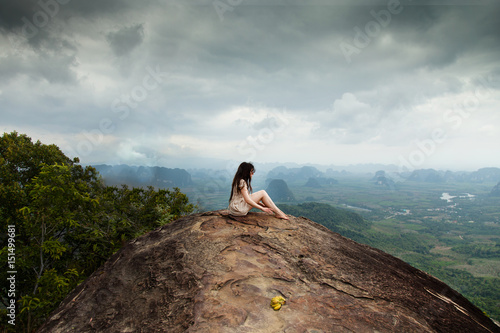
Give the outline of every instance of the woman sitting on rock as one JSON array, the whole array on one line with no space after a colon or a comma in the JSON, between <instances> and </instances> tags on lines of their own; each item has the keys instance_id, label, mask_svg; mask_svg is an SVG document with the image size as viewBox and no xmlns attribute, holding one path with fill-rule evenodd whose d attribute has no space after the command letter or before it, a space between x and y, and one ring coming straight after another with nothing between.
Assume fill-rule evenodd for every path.
<instances>
[{"instance_id":1,"label":"woman sitting on rock","mask_svg":"<svg viewBox=\"0 0 500 333\"><path fill-rule=\"evenodd\" d=\"M232 187L228 210L231 215L238 216L245 216L253 207L261 210L269 214L273 214L274 213L277 218L288 220L289 219L274 203L265 190L261 190L255 193L252 193L251 181L252 177L255 172L254 166L251 163L243 162L239 166L232 183Z\"/></svg>"}]
</instances>

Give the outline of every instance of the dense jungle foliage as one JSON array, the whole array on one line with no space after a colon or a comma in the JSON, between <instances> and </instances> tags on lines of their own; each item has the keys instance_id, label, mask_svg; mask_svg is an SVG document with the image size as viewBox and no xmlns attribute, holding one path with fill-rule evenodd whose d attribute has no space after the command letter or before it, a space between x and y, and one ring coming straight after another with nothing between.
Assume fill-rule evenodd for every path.
<instances>
[{"instance_id":1,"label":"dense jungle foliage","mask_svg":"<svg viewBox=\"0 0 500 333\"><path fill-rule=\"evenodd\" d=\"M68 293L101 265L126 242L192 211L194 207L177 187L173 189L136 188L105 186L98 172L92 166L82 167L77 158L72 160L64 155L56 145L45 145L39 142L34 143L28 136L14 132L4 133L0 140L0 223L2 230L0 234L0 259L4 268L0 273L1 303L0 307L1 325L5 332L33 332L59 304ZM8 323L7 306L15 299L15 326ZM14 276L15 292L7 278Z\"/></svg>"}]
</instances>

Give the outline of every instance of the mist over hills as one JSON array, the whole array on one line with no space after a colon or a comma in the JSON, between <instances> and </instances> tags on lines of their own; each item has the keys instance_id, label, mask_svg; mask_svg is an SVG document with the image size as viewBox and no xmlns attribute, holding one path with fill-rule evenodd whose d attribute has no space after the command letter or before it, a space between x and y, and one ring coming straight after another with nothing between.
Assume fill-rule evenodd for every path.
<instances>
[{"instance_id":1,"label":"mist over hills","mask_svg":"<svg viewBox=\"0 0 500 333\"><path fill-rule=\"evenodd\" d=\"M496 182L500 181L500 168L483 168L472 172L453 172L448 170L446 171L431 169L422 169L416 170L409 174L399 174L404 178L411 181L435 183L452 182L470 182L475 183L492 182Z\"/></svg>"},{"instance_id":2,"label":"mist over hills","mask_svg":"<svg viewBox=\"0 0 500 333\"><path fill-rule=\"evenodd\" d=\"M267 178L280 179L285 179L289 181L300 180L306 180L312 177L312 178L316 177L320 177L323 173L316 168L309 166L305 166L298 168L288 168L284 166L280 166L275 168L268 172Z\"/></svg>"},{"instance_id":3,"label":"mist over hills","mask_svg":"<svg viewBox=\"0 0 500 333\"><path fill-rule=\"evenodd\" d=\"M92 166L102 175L104 182L108 185L118 185L125 184L131 186L136 186L141 187L148 186L152 186L160 188L181 187L192 185L191 175L186 170L177 168L172 169L168 168L155 166L156 167L140 166L118 165L113 166L102 164L104 165L96 165Z\"/></svg>"},{"instance_id":4,"label":"mist over hills","mask_svg":"<svg viewBox=\"0 0 500 333\"><path fill-rule=\"evenodd\" d=\"M398 180L433 183L452 182L471 182L475 183L492 182L500 182L500 168L490 167L471 172L429 169L420 169L409 172L398 172L387 170L383 168L373 172L358 172L345 170L339 171L328 167L324 173L314 166L307 166L288 168L284 166L279 166L269 171L267 178L280 179L290 182L301 180L307 181L311 178L326 179L358 176L377 177L385 177L380 181L393 184L393 179Z\"/></svg>"},{"instance_id":5,"label":"mist over hills","mask_svg":"<svg viewBox=\"0 0 500 333\"><path fill-rule=\"evenodd\" d=\"M264 174L256 181L263 181L262 177L265 179L266 186L274 179L281 179L288 183L301 182L305 185L314 187L318 184L336 184L339 179L346 177L364 177L375 182L376 184L385 186L391 189L395 189L398 182L405 181L428 183L465 182L476 183L500 183L500 168L492 167L482 168L472 172L429 169L420 169L412 171L400 172L394 171L391 166L373 165L382 168L368 173L366 168L353 168L339 171L329 167L319 167L305 165L288 167L283 165L277 166L269 170L259 164L255 167ZM94 165L108 185L151 186L162 188L177 187L187 187L193 185L193 178L200 180L216 179L223 183L231 182L233 175L228 169L217 169L201 168L193 169L169 168L156 166L152 167L148 166L110 165ZM363 172L356 172L363 169Z\"/></svg>"},{"instance_id":6,"label":"mist over hills","mask_svg":"<svg viewBox=\"0 0 500 333\"><path fill-rule=\"evenodd\" d=\"M370 163L344 164L337 164L334 157L331 163L320 164L316 163L280 162L261 162L257 160L247 160L247 162L252 162L259 173L267 173L274 169L284 167L288 169L299 169L303 167L311 167L328 174L331 178L339 174L373 174L382 169L389 174L395 174L397 173L407 175L416 170L423 169L433 169L439 171L444 171L449 170L456 175L463 174L467 175L485 169L496 169L500 170L500 166L490 165L486 165L473 169L453 163L445 166L416 166L409 170L396 164ZM234 174L237 167L243 160L229 160L213 158L205 158L201 157L187 161L182 159L176 160L170 160L161 166L173 168L182 168L188 170L196 170L200 169L211 170L222 170Z\"/></svg>"}]
</instances>

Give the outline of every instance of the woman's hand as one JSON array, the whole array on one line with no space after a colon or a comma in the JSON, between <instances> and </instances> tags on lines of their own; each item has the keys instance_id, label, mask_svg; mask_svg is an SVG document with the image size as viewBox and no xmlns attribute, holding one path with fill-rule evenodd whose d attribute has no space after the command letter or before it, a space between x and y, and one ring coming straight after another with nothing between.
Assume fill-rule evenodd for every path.
<instances>
[{"instance_id":1,"label":"woman's hand","mask_svg":"<svg viewBox=\"0 0 500 333\"><path fill-rule=\"evenodd\" d=\"M270 208L266 207L263 207L262 210L263 211L269 214L273 214L273 212Z\"/></svg>"}]
</instances>

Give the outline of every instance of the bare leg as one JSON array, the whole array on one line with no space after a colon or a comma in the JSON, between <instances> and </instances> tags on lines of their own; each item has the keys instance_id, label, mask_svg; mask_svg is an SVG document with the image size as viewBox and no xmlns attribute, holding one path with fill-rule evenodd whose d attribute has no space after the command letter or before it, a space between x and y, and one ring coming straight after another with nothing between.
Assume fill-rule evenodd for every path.
<instances>
[{"instance_id":1,"label":"bare leg","mask_svg":"<svg viewBox=\"0 0 500 333\"><path fill-rule=\"evenodd\" d=\"M262 202L267 207L271 209L276 215L276 217L283 219L289 219L274 203L270 197L265 190L262 190L251 194L252 199L256 202Z\"/></svg>"}]
</instances>

